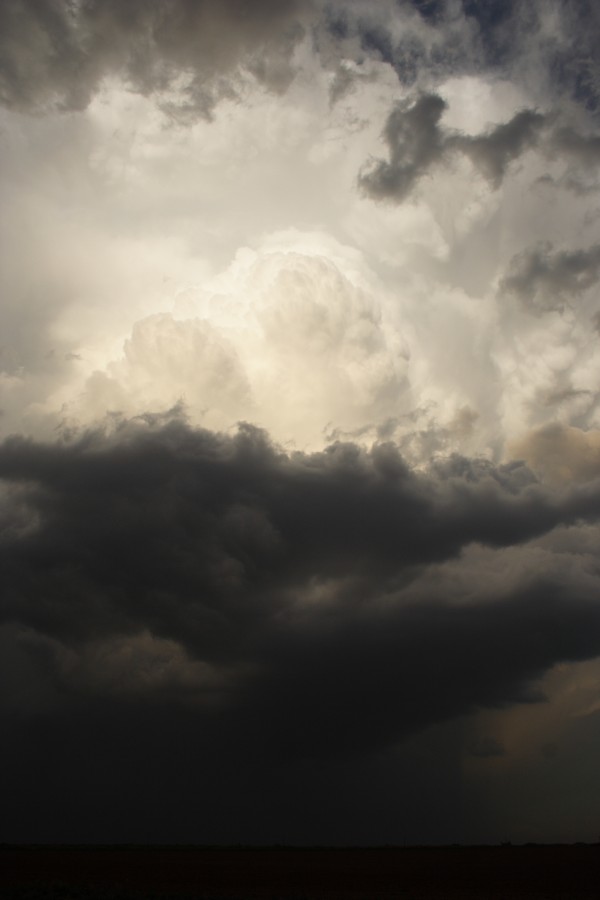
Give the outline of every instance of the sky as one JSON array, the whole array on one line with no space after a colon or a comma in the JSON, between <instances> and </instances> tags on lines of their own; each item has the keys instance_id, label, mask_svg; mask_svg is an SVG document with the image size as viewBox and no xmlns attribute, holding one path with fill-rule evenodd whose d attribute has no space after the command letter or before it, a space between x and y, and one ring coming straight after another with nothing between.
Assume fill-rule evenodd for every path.
<instances>
[{"instance_id":1,"label":"sky","mask_svg":"<svg viewBox=\"0 0 600 900\"><path fill-rule=\"evenodd\" d=\"M183 842L266 844L403 844L596 841L600 832L600 211L600 10L589 0L78 0L4 0L0 6L0 558L0 771L3 806L1 842Z\"/></svg>"}]
</instances>

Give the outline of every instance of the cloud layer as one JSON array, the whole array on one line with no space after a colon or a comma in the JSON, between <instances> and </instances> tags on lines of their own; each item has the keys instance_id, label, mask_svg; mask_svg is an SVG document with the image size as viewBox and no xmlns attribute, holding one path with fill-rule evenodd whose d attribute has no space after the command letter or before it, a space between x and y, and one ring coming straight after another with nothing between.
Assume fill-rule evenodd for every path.
<instances>
[{"instance_id":1,"label":"cloud layer","mask_svg":"<svg viewBox=\"0 0 600 900\"><path fill-rule=\"evenodd\" d=\"M171 417L119 422L112 430L85 433L71 441L47 444L13 438L0 447L0 472L4 487L1 565L3 575L2 638L11 648L3 662L9 690L2 700L2 718L13 736L5 751L15 791L23 790L35 739L48 749L47 722L96 765L114 755L104 736L93 750L78 731L120 733L121 752L135 754L118 762L124 778L137 755L154 754L153 778L184 778L205 793L203 766L222 773L219 797L208 791L206 807L228 841L239 832L222 824L216 805L245 809L231 766L250 784L263 784L263 806L251 834L273 836L273 810L279 778L299 778L307 790L315 790L315 769L367 765L427 729L482 711L541 703L540 680L552 667L594 658L600 635L597 570L560 535L596 522L600 511L598 480L555 493L539 484L523 464L499 468L457 457L425 474L411 471L392 444L377 445L367 452L348 442L315 454L286 454L250 425L231 437L191 428L176 412ZM85 836L103 839L113 815L124 815L125 833L142 834L144 804L137 779L120 800L114 792L122 776L106 786L110 804L93 827L97 801L80 814ZM502 758L497 738L466 731L463 753L481 760ZM152 840L179 835L164 797L156 802L168 820L145 829ZM329 823L330 839L357 839L360 831L346 832L337 813ZM74 798L55 822L56 833L68 838ZM46 805L53 796L51 783L41 787L43 835ZM341 784L329 784L330 801L341 805ZM171 767L183 752L189 758L177 776ZM69 753L63 758L76 779L80 768ZM207 839L212 832L197 826L187 833ZM128 795L142 812L124 814ZM301 819L294 834L306 841L308 829ZM429 840L439 833L431 824L423 832ZM182 830L191 826L186 802ZM21 824L18 834L34 834Z\"/></svg>"},{"instance_id":2,"label":"cloud layer","mask_svg":"<svg viewBox=\"0 0 600 900\"><path fill-rule=\"evenodd\" d=\"M193 429L176 418L168 424L123 422L111 436L93 432L67 444L44 445L12 439L0 449L0 470L7 489L2 564L6 586L3 621L19 624L54 656L55 678L66 678L64 689L90 688L78 667L61 669L61 653L81 654L84 660L107 642L104 658L109 667L99 685L111 690L110 665L123 660L123 640L131 639L131 665L136 666L137 642L149 629L148 646L159 654L168 641L181 648L180 665L208 678L197 690L226 691L222 702L254 707L280 724L284 706L290 723L289 753L351 752L354 746L375 747L445 717L526 697L530 681L561 660L587 658L596 652L600 614L594 601L595 581L562 584L530 567L509 590L481 592L483 572L469 571L471 601L455 597L445 584L420 586L430 565L452 560L473 543L498 549L521 545L562 526L597 520L600 502L595 481L557 496L542 488L524 466L492 467L458 458L425 476L410 471L393 445L381 444L366 453L353 444L335 444L320 454L288 456L270 444L265 435L247 425L231 438Z\"/></svg>"},{"instance_id":3,"label":"cloud layer","mask_svg":"<svg viewBox=\"0 0 600 900\"><path fill-rule=\"evenodd\" d=\"M5 587L0 607L0 692L6 840L153 840L365 842L595 839L600 619L598 604L600 246L597 11L592 3L352 0L64 2L15 2L0 8L0 230L0 566Z\"/></svg>"},{"instance_id":4,"label":"cloud layer","mask_svg":"<svg viewBox=\"0 0 600 900\"><path fill-rule=\"evenodd\" d=\"M292 76L288 55L303 32L300 21L303 3L291 0L280 3L264 0L254 4L251 16L246 14L238 0L224 2L176 0L150 5L134 1L125 8L117 2L54 3L45 1L32 4L6 3L2 13L2 100L11 108L35 111L53 106L72 111L86 107L105 77L121 76L139 93L167 95L173 83L184 78L183 103L165 104L174 115L209 116L220 95L234 90L227 80L242 65L249 67L258 80L275 89L286 87Z\"/></svg>"}]
</instances>

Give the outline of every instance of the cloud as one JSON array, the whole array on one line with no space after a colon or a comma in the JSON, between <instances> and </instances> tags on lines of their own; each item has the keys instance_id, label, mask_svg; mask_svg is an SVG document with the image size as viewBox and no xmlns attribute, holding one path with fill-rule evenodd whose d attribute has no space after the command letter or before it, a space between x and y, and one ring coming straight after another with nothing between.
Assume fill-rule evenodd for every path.
<instances>
[{"instance_id":1,"label":"cloud","mask_svg":"<svg viewBox=\"0 0 600 900\"><path fill-rule=\"evenodd\" d=\"M342 4L329 4L319 39L325 44L325 34L335 47L335 53L359 61L365 57L392 68L402 89L434 90L450 76L491 76L497 83L507 79L522 86L540 100L557 97L593 113L598 107L600 76L598 49L593 39L597 16L594 6L588 2L574 4L564 0L536 0L525 5L506 0L461 0L455 3L444 0L369 3L363 0Z\"/></svg>"},{"instance_id":2,"label":"cloud","mask_svg":"<svg viewBox=\"0 0 600 900\"><path fill-rule=\"evenodd\" d=\"M213 289L190 286L175 302L175 312L150 315L136 322L123 346L122 355L90 374L80 394L72 396L66 413L74 421L95 421L109 411L132 415L150 408L166 410L182 400L193 421L216 429L229 428L242 419L262 423L278 440L321 445L324 429L335 427L349 430L386 417L401 404L408 390L406 350L399 335L389 328L379 297L358 273L342 274L345 248L329 246L317 235L314 240L322 253L241 251L228 270L213 282ZM342 254L338 262L322 254Z\"/></svg>"},{"instance_id":3,"label":"cloud","mask_svg":"<svg viewBox=\"0 0 600 900\"><path fill-rule=\"evenodd\" d=\"M326 4L312 0L261 0L252 4L252 12L239 0L172 0L150 5L135 0L124 7L115 0L76 2L42 0L28 5L9 0L0 13L1 54L0 99L8 107L24 111L51 109L82 110L106 78L117 76L143 95L156 94L163 108L184 123L211 116L220 98L236 95L236 79L242 70L272 91L285 91L295 75L293 51L309 32L324 64L338 68L339 59L360 63L366 58L390 67L402 86L430 91L448 76L488 71L538 86L547 82L591 109L598 100L598 52L592 40L594 11L588 3L582 10L566 3L530 3L526 10L514 3L377 3L355 2ZM577 49L578 66L573 64L573 47Z\"/></svg>"},{"instance_id":4,"label":"cloud","mask_svg":"<svg viewBox=\"0 0 600 900\"><path fill-rule=\"evenodd\" d=\"M470 754L477 758L485 759L504 756L506 752L505 748L502 742L495 738L490 736L485 736L474 739L469 748Z\"/></svg>"},{"instance_id":5,"label":"cloud","mask_svg":"<svg viewBox=\"0 0 600 900\"><path fill-rule=\"evenodd\" d=\"M438 124L448 104L436 94L427 94L419 97L410 105L403 103L397 106L389 116L382 136L389 148L389 161L377 161L359 176L359 185L371 199L384 199L401 202L408 196L417 182L438 163L448 160L452 153L458 152L466 155L495 189L499 188L510 164L535 144L541 130L546 123L546 116L531 110L521 110L508 122L498 125L481 135L471 136L442 129Z\"/></svg>"},{"instance_id":6,"label":"cloud","mask_svg":"<svg viewBox=\"0 0 600 900\"><path fill-rule=\"evenodd\" d=\"M546 121L545 116L532 110L521 110L511 120L492 129L486 134L473 137L461 136L447 144L463 151L495 188L500 186L509 165L526 151L535 145L540 132Z\"/></svg>"},{"instance_id":7,"label":"cloud","mask_svg":"<svg viewBox=\"0 0 600 900\"><path fill-rule=\"evenodd\" d=\"M600 276L600 245L594 245L585 249L555 251L551 243L545 243L515 256L510 262L507 273L501 281L500 290L515 295L529 310L539 313L548 310L560 310L596 284Z\"/></svg>"},{"instance_id":8,"label":"cloud","mask_svg":"<svg viewBox=\"0 0 600 900\"><path fill-rule=\"evenodd\" d=\"M553 144L557 151L587 167L597 167L600 162L600 137L596 134L583 134L568 125L557 129L553 136Z\"/></svg>"},{"instance_id":9,"label":"cloud","mask_svg":"<svg viewBox=\"0 0 600 900\"><path fill-rule=\"evenodd\" d=\"M596 796L571 789L573 770L592 781L597 767L599 430L597 327L599 267L597 13L591 4L486 2L165 0L157 3L15 1L0 4L0 102L2 253L0 508L0 717L5 839L362 842L496 840L515 834L552 839L567 813L566 840L595 835ZM561 750L551 761L539 755L552 742Z\"/></svg>"},{"instance_id":10,"label":"cloud","mask_svg":"<svg viewBox=\"0 0 600 900\"><path fill-rule=\"evenodd\" d=\"M209 116L219 94L233 91L227 80L242 65L269 88L280 91L288 85L293 73L290 63L291 51L303 32L301 21L305 4L297 0L260 0L252 5L252 12L238 0L199 0L174 0L152 5L135 0L125 6L113 0L70 3L42 1L24 4L8 0L0 14L1 51L0 96L4 104L14 109L33 111L53 107L70 110L84 109L105 78L117 74L142 94L163 93L185 81L180 96L166 107L176 115Z\"/></svg>"},{"instance_id":11,"label":"cloud","mask_svg":"<svg viewBox=\"0 0 600 900\"><path fill-rule=\"evenodd\" d=\"M130 413L145 409L159 398L167 409L182 400L200 409L197 415L221 416L227 422L239 418L244 409L249 413L251 404L250 389L240 360L230 341L205 319L176 319L170 314L163 313L147 317L135 323L130 336L124 343L122 358L108 365L105 371L96 370L89 378L79 401L88 416L102 418L106 410Z\"/></svg>"},{"instance_id":12,"label":"cloud","mask_svg":"<svg viewBox=\"0 0 600 900\"><path fill-rule=\"evenodd\" d=\"M584 482L600 476L600 432L596 430L585 431L580 428L554 423L532 431L513 445L512 449L515 454L521 457L542 477L553 483L571 483L575 481Z\"/></svg>"},{"instance_id":13,"label":"cloud","mask_svg":"<svg viewBox=\"0 0 600 900\"><path fill-rule=\"evenodd\" d=\"M328 4L319 36L321 53L326 57L327 38L333 45L333 51L329 48L329 53L337 56L342 55L359 63L366 58L390 67L403 88L426 87L442 79L452 70L473 71L482 61L478 39L478 28L473 18L464 15L457 6L446 8L444 3L431 15L420 5L409 3L395 3L386 1L376 4L355 0L351 3Z\"/></svg>"},{"instance_id":14,"label":"cloud","mask_svg":"<svg viewBox=\"0 0 600 900\"><path fill-rule=\"evenodd\" d=\"M399 105L389 116L383 134L389 149L389 162L379 161L359 176L359 185L372 199L389 199L401 202L410 192L417 181L428 169L443 157L444 142L438 123L447 104L437 95L426 95L417 99L412 106Z\"/></svg>"},{"instance_id":15,"label":"cloud","mask_svg":"<svg viewBox=\"0 0 600 900\"><path fill-rule=\"evenodd\" d=\"M64 443L44 444L12 437L0 446L0 475L7 487L0 559L5 586L1 620L26 630L22 650L32 652L64 700L80 694L112 695L126 682L128 695L159 703L166 694L201 708L214 697L227 728L244 729L249 716L276 758L373 752L425 726L485 707L533 700L531 684L557 662L595 657L600 623L595 581L575 572L555 579L545 577L525 548L521 574L514 583L484 592L485 572L476 564L460 565L470 602L450 591L451 580L425 577L431 564L458 559L462 550L476 542L498 553L579 520L595 522L600 514L600 495L596 481L553 496L519 463L504 467L456 458L426 474L410 471L393 445L382 444L367 452L352 444L334 444L321 453L286 455L250 425L229 437L190 427L178 415L118 422L111 432L92 431Z\"/></svg>"}]
</instances>

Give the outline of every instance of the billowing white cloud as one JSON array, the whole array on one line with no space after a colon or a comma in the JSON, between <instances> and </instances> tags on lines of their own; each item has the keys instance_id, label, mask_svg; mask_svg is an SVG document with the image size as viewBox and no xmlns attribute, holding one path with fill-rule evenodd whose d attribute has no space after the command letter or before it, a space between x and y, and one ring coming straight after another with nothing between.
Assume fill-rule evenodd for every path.
<instances>
[{"instance_id":1,"label":"billowing white cloud","mask_svg":"<svg viewBox=\"0 0 600 900\"><path fill-rule=\"evenodd\" d=\"M242 419L261 423L279 440L312 446L323 444L330 430L354 431L365 426L371 429L410 405L404 396L407 390L407 349L399 334L387 327L379 299L341 273L335 263L323 256L288 251L257 254L247 250L214 284L225 292L189 288L177 297L172 313L155 314L137 322L125 342L122 356L89 376L79 397L64 411L79 421L92 421L110 410L132 415L150 409L165 410L182 401L191 419L216 428L229 428Z\"/></svg>"}]
</instances>

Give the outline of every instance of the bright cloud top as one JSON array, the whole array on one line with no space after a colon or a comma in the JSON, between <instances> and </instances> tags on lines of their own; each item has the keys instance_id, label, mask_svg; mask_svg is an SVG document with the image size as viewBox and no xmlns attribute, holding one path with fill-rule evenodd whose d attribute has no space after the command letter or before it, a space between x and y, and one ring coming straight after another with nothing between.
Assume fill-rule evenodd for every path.
<instances>
[{"instance_id":1,"label":"bright cloud top","mask_svg":"<svg viewBox=\"0 0 600 900\"><path fill-rule=\"evenodd\" d=\"M554 106L541 72L523 79L519 60L495 73L473 57L472 70L458 75L448 61L427 88L398 81L393 62L369 46L368 18L358 3L348 13L340 70L332 71L333 24L317 53L305 27L293 33L293 75L274 91L252 69L235 69L235 93L225 93L206 120L199 111L183 124L173 121L155 80L139 82L125 49L99 60L106 80L91 81L82 110L31 119L14 109L51 99L33 70L5 118L8 160L3 195L28 244L15 246L11 228L3 245L9 295L4 326L20 336L4 351L5 433L17 428L44 434L58 419L77 426L114 412L130 415L184 403L193 422L223 429L245 419L266 427L282 442L317 449L334 435L351 435L368 443L382 434L393 436L413 458L457 450L500 459L530 428L553 422L597 428L595 330L598 224L592 210L597 156L590 124L571 100ZM424 20L406 8L397 21L418 32L424 53L429 37L457 28L465 36L476 26L473 19ZM203 56L207 84L246 56L245 39L214 62ZM360 55L349 36L352 21L363 37ZM183 35L180 60L169 71L189 70ZM54 91L67 90L57 70Z\"/></svg>"}]
</instances>

